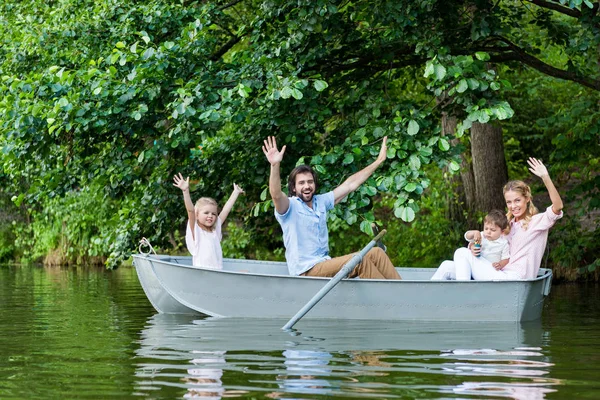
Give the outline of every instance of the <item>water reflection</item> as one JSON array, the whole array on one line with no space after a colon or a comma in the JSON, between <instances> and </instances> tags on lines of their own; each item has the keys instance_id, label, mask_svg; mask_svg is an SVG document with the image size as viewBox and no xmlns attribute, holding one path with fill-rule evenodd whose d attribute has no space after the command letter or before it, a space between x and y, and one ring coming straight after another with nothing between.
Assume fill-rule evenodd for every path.
<instances>
[{"instance_id":1,"label":"water reflection","mask_svg":"<svg viewBox=\"0 0 600 400\"><path fill-rule=\"evenodd\" d=\"M547 377L553 364L542 348L544 334L539 321L530 323L429 323L353 321L312 321L305 323L305 329L285 333L280 328L286 321L274 320L204 318L156 314L150 318L141 333L137 358L138 394L155 394L168 387L180 387L182 397L219 399L224 397L257 396L284 399L320 396L373 397L409 396L417 390L446 397L502 397L518 399L543 398L562 382Z\"/></svg>"},{"instance_id":2,"label":"water reflection","mask_svg":"<svg viewBox=\"0 0 600 400\"><path fill-rule=\"evenodd\" d=\"M188 375L182 379L188 384L188 392L183 396L186 398L198 398L218 400L222 397L224 390L221 378L223 374L223 370L217 367L223 366L226 363L225 358L226 351L194 351L192 352L197 358L191 359L191 363L197 368L191 368L187 370Z\"/></svg>"}]
</instances>

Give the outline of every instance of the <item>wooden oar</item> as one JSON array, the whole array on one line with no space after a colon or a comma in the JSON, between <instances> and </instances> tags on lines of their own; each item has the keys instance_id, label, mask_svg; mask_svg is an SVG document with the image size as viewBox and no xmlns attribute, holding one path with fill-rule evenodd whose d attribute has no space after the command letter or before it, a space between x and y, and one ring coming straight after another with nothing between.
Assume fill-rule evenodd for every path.
<instances>
[{"instance_id":1,"label":"wooden oar","mask_svg":"<svg viewBox=\"0 0 600 400\"><path fill-rule=\"evenodd\" d=\"M388 232L384 229L376 236L360 252L354 255L322 289L301 309L281 328L284 330L288 330L309 311L336 285L350 273L361 261L368 251L376 245L377 241L383 237Z\"/></svg>"}]
</instances>

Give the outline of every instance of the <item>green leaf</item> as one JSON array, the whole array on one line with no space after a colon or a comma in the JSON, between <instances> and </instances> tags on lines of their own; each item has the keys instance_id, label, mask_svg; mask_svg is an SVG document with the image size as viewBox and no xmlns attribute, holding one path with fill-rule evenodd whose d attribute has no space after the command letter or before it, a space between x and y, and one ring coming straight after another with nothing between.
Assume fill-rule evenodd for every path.
<instances>
[{"instance_id":1,"label":"green leaf","mask_svg":"<svg viewBox=\"0 0 600 400\"><path fill-rule=\"evenodd\" d=\"M365 233L369 235L369 236L373 236L374 235L371 222L366 220L362 220L360 224L360 230Z\"/></svg>"},{"instance_id":2,"label":"green leaf","mask_svg":"<svg viewBox=\"0 0 600 400\"><path fill-rule=\"evenodd\" d=\"M286 86L281 91L281 96L283 99L287 99L291 97L292 95L292 90L290 87Z\"/></svg>"},{"instance_id":3,"label":"green leaf","mask_svg":"<svg viewBox=\"0 0 600 400\"><path fill-rule=\"evenodd\" d=\"M432 148L423 146L424 147L419 148L419 154L424 157L428 157L432 155L433 153L433 152Z\"/></svg>"},{"instance_id":4,"label":"green leaf","mask_svg":"<svg viewBox=\"0 0 600 400\"><path fill-rule=\"evenodd\" d=\"M472 78L468 78L467 81L468 85L470 90L475 90L479 88L479 81L476 79Z\"/></svg>"},{"instance_id":5,"label":"green leaf","mask_svg":"<svg viewBox=\"0 0 600 400\"><path fill-rule=\"evenodd\" d=\"M468 89L468 85L466 79L461 79L456 87L456 91L459 93L462 93L466 91Z\"/></svg>"},{"instance_id":6,"label":"green leaf","mask_svg":"<svg viewBox=\"0 0 600 400\"><path fill-rule=\"evenodd\" d=\"M295 88L290 92L292 92L292 96L297 100L301 100L303 97L303 93L299 90Z\"/></svg>"},{"instance_id":7,"label":"green leaf","mask_svg":"<svg viewBox=\"0 0 600 400\"><path fill-rule=\"evenodd\" d=\"M414 120L410 120L408 124L408 126L407 133L412 136L416 135L419 131L420 128L418 123Z\"/></svg>"},{"instance_id":8,"label":"green leaf","mask_svg":"<svg viewBox=\"0 0 600 400\"><path fill-rule=\"evenodd\" d=\"M139 155L137 159L138 162L141 163L144 161L145 152L143 150Z\"/></svg>"},{"instance_id":9,"label":"green leaf","mask_svg":"<svg viewBox=\"0 0 600 400\"><path fill-rule=\"evenodd\" d=\"M345 220L348 225L352 225L353 224L357 221L357 217L356 214L350 214Z\"/></svg>"},{"instance_id":10,"label":"green leaf","mask_svg":"<svg viewBox=\"0 0 600 400\"><path fill-rule=\"evenodd\" d=\"M319 165L314 165L314 169L320 174L326 174L327 172L327 171L323 166L318 164Z\"/></svg>"},{"instance_id":11,"label":"green leaf","mask_svg":"<svg viewBox=\"0 0 600 400\"><path fill-rule=\"evenodd\" d=\"M421 162L418 156L414 154L412 154L409 158L409 167L414 171L418 171L421 167Z\"/></svg>"},{"instance_id":12,"label":"green leaf","mask_svg":"<svg viewBox=\"0 0 600 400\"><path fill-rule=\"evenodd\" d=\"M346 165L350 164L354 161L354 157L352 153L347 153L349 154L346 154L342 162L342 164Z\"/></svg>"},{"instance_id":13,"label":"green leaf","mask_svg":"<svg viewBox=\"0 0 600 400\"><path fill-rule=\"evenodd\" d=\"M143 52L142 57L142 59L146 60L152 57L155 53L155 52L154 48L148 48Z\"/></svg>"},{"instance_id":14,"label":"green leaf","mask_svg":"<svg viewBox=\"0 0 600 400\"><path fill-rule=\"evenodd\" d=\"M403 189L408 192L413 192L415 191L417 187L416 183L413 182L409 182L409 183L405 185Z\"/></svg>"},{"instance_id":15,"label":"green leaf","mask_svg":"<svg viewBox=\"0 0 600 400\"><path fill-rule=\"evenodd\" d=\"M328 86L327 82L320 80L316 80L313 84L314 88L319 92L321 92L327 88Z\"/></svg>"},{"instance_id":16,"label":"green leaf","mask_svg":"<svg viewBox=\"0 0 600 400\"><path fill-rule=\"evenodd\" d=\"M436 64L434 68L437 80L441 81L446 75L446 69L443 65L439 64Z\"/></svg>"},{"instance_id":17,"label":"green leaf","mask_svg":"<svg viewBox=\"0 0 600 400\"><path fill-rule=\"evenodd\" d=\"M365 185L367 186L364 186L365 193L369 196L374 196L377 192L376 188L371 186Z\"/></svg>"},{"instance_id":18,"label":"green leaf","mask_svg":"<svg viewBox=\"0 0 600 400\"><path fill-rule=\"evenodd\" d=\"M448 140L442 137L441 137L438 142L438 145L441 151L447 151L451 148L450 147Z\"/></svg>"},{"instance_id":19,"label":"green leaf","mask_svg":"<svg viewBox=\"0 0 600 400\"><path fill-rule=\"evenodd\" d=\"M478 60L483 61L488 61L490 58L489 54L485 52L476 52L475 55Z\"/></svg>"},{"instance_id":20,"label":"green leaf","mask_svg":"<svg viewBox=\"0 0 600 400\"><path fill-rule=\"evenodd\" d=\"M487 111L489 110L485 109L483 110L481 110L478 121L483 124L487 123L490 119L490 116Z\"/></svg>"},{"instance_id":21,"label":"green leaf","mask_svg":"<svg viewBox=\"0 0 600 400\"><path fill-rule=\"evenodd\" d=\"M454 160L450 162L449 167L451 171L456 172L460 170L460 165Z\"/></svg>"},{"instance_id":22,"label":"green leaf","mask_svg":"<svg viewBox=\"0 0 600 400\"><path fill-rule=\"evenodd\" d=\"M429 60L426 64L426 67L424 73L424 77L428 77L434 73L434 66L432 62L430 61Z\"/></svg>"},{"instance_id":23,"label":"green leaf","mask_svg":"<svg viewBox=\"0 0 600 400\"><path fill-rule=\"evenodd\" d=\"M394 210L394 214L396 217L401 219L406 222L411 222L414 220L415 216L414 210L412 210L412 208L404 206L400 206L402 207L399 207Z\"/></svg>"}]
</instances>

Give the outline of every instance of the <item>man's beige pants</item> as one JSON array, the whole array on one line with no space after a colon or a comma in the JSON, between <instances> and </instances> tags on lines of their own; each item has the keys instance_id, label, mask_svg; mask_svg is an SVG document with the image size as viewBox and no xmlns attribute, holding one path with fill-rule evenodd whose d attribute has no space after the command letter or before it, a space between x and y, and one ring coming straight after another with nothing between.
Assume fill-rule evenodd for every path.
<instances>
[{"instance_id":1,"label":"man's beige pants","mask_svg":"<svg viewBox=\"0 0 600 400\"><path fill-rule=\"evenodd\" d=\"M368 252L363 259L350 273L348 277L353 278L357 276L364 279L393 279L397 280L402 279L395 269L391 261L384 251L380 247L375 247ZM301 275L304 276L333 277L355 254L349 254L343 256L330 259L317 264Z\"/></svg>"}]
</instances>

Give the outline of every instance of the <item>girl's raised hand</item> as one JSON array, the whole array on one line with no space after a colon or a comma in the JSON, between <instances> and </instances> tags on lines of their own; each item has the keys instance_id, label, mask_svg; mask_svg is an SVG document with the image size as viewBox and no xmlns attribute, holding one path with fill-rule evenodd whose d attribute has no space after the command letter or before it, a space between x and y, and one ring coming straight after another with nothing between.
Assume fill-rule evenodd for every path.
<instances>
[{"instance_id":1,"label":"girl's raised hand","mask_svg":"<svg viewBox=\"0 0 600 400\"><path fill-rule=\"evenodd\" d=\"M378 156L377 161L380 165L382 163L386 160L387 156L387 137L386 135L383 139L382 144L380 150L380 152Z\"/></svg>"},{"instance_id":2,"label":"girl's raised hand","mask_svg":"<svg viewBox=\"0 0 600 400\"><path fill-rule=\"evenodd\" d=\"M179 188L183 191L189 190L189 178L188 176L185 180L183 177L180 173L175 175L173 179L174 181L173 185Z\"/></svg>"},{"instance_id":3,"label":"girl's raised hand","mask_svg":"<svg viewBox=\"0 0 600 400\"><path fill-rule=\"evenodd\" d=\"M536 159L537 158L530 157L527 162L528 162L529 166L529 170L535 175L541 178L542 177L549 175L549 174L547 169L541 161Z\"/></svg>"},{"instance_id":4,"label":"girl's raised hand","mask_svg":"<svg viewBox=\"0 0 600 400\"><path fill-rule=\"evenodd\" d=\"M245 193L243 189L235 183L233 184L234 188L234 192L240 194Z\"/></svg>"}]
</instances>

